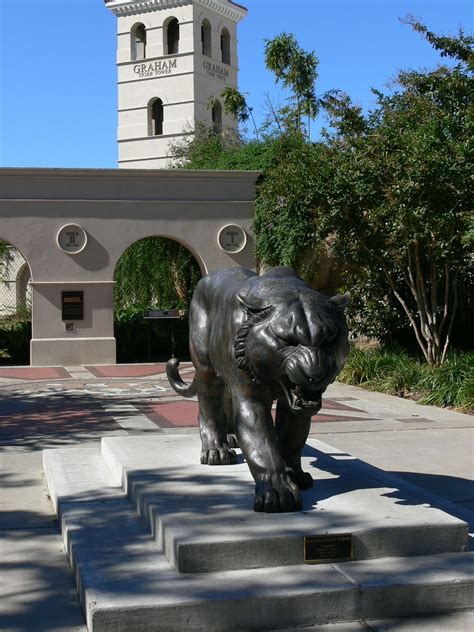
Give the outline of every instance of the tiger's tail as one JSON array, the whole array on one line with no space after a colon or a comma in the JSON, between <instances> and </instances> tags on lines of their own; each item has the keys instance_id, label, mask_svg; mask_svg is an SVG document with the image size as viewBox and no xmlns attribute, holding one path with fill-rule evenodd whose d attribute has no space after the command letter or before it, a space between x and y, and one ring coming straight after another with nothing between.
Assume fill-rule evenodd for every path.
<instances>
[{"instance_id":1,"label":"tiger's tail","mask_svg":"<svg viewBox=\"0 0 474 632\"><path fill-rule=\"evenodd\" d=\"M183 397L190 398L196 395L197 391L195 377L191 384L186 384L182 379L179 373L179 360L172 358L167 362L166 371L169 382L175 392Z\"/></svg>"}]
</instances>

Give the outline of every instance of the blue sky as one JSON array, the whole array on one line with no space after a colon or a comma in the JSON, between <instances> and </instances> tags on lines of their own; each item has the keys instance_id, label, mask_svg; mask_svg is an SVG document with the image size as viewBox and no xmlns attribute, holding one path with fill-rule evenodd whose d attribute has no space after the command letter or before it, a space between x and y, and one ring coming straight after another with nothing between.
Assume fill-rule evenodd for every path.
<instances>
[{"instance_id":1,"label":"blue sky","mask_svg":"<svg viewBox=\"0 0 474 632\"><path fill-rule=\"evenodd\" d=\"M117 158L116 133L116 19L100 0L0 0L0 167L115 167ZM432 30L441 33L456 32L461 25L467 32L472 30L472 6L470 0L246 0L238 0L249 8L248 18L239 25L240 90L245 91L258 119L262 114L264 93L268 92L275 103L285 98L264 65L264 41L284 31L294 33L303 48L315 51L320 60L318 93L335 87L344 90L366 108L372 103L371 86L383 89L399 68L433 68L440 60L439 55L409 27L398 21L409 13L421 18Z\"/></svg>"}]
</instances>

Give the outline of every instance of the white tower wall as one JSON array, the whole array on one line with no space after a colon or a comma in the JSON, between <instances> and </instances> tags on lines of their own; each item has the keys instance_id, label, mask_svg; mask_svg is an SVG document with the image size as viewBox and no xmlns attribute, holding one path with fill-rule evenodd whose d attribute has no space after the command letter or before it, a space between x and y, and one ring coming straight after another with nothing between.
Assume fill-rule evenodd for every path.
<instances>
[{"instance_id":1,"label":"white tower wall","mask_svg":"<svg viewBox=\"0 0 474 632\"><path fill-rule=\"evenodd\" d=\"M218 99L222 105L221 92L228 86L237 88L238 67L237 48L237 23L246 16L246 9L228 0L106 0L106 5L117 15L118 31L117 63L118 67L118 128L119 166L126 168L165 168L172 164L173 158L169 146L194 130L195 121L212 122L212 113L208 106L210 98ZM132 30L140 23L146 29L146 54L144 59L132 59ZM175 54L167 54L167 25L175 17L179 24L179 51ZM156 133L151 122L150 104L156 99L161 99L163 106L163 124L161 133ZM202 50L201 27L205 19L211 24L211 55L204 55ZM230 34L230 65L222 61L221 34L224 27ZM222 112L222 127L235 127L235 120Z\"/></svg>"}]
</instances>

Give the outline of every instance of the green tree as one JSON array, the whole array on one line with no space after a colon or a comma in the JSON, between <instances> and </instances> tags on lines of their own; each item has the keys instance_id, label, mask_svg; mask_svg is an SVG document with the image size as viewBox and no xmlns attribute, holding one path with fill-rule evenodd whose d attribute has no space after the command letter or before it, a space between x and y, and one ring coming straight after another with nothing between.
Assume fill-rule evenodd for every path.
<instances>
[{"instance_id":1,"label":"green tree","mask_svg":"<svg viewBox=\"0 0 474 632\"><path fill-rule=\"evenodd\" d=\"M4 276L8 271L9 264L11 263L12 247L7 241L0 240L0 280L2 280Z\"/></svg>"},{"instance_id":2,"label":"green tree","mask_svg":"<svg viewBox=\"0 0 474 632\"><path fill-rule=\"evenodd\" d=\"M229 115L233 116L235 120L241 123L245 123L250 117L252 121L256 139L259 140L259 132L253 114L253 109L248 105L244 95L235 88L228 86L223 91L221 95L224 105L224 112Z\"/></svg>"},{"instance_id":3,"label":"green tree","mask_svg":"<svg viewBox=\"0 0 474 632\"><path fill-rule=\"evenodd\" d=\"M283 265L297 267L302 253L307 246L314 245L314 226L312 210L314 201L315 181L317 174L317 150L300 136L293 134L284 134L273 141L275 160L268 167L258 189L253 227L256 237L256 255L265 265Z\"/></svg>"},{"instance_id":4,"label":"green tree","mask_svg":"<svg viewBox=\"0 0 474 632\"><path fill-rule=\"evenodd\" d=\"M385 336L409 323L428 363L443 364L449 349L459 301L467 285L474 230L472 216L472 39L460 32L457 37L443 37L433 34L422 24L410 18L408 22L451 62L432 71L403 71L398 74L396 87L388 95L375 91L376 105L367 115L345 95L333 91L317 101L327 110L331 126L318 143L307 143L295 124L305 91L295 90L289 107L274 110L278 133L263 136L261 142L223 135L196 135L183 152L183 162L190 168L261 169L263 173L258 184L254 225L257 255L264 265L292 265L318 287L319 265L319 254L328 249L334 260L347 269L346 280L354 294L352 324L362 333ZM268 65L286 86L292 88L291 55L299 50L295 37L284 34L267 43ZM239 101L232 102L236 116Z\"/></svg>"},{"instance_id":5,"label":"green tree","mask_svg":"<svg viewBox=\"0 0 474 632\"><path fill-rule=\"evenodd\" d=\"M0 240L0 260L3 260L6 256L8 252L11 247L6 241Z\"/></svg>"},{"instance_id":6,"label":"green tree","mask_svg":"<svg viewBox=\"0 0 474 632\"><path fill-rule=\"evenodd\" d=\"M157 309L184 308L189 304L194 288L201 276L197 262L189 251L178 243L172 240L158 237L149 237L133 243L123 254L116 265L114 294L116 311L131 308L148 309L153 308Z\"/></svg>"},{"instance_id":7,"label":"green tree","mask_svg":"<svg viewBox=\"0 0 474 632\"><path fill-rule=\"evenodd\" d=\"M228 86L223 91L221 95L224 105L224 112L233 116L238 122L246 122L249 118L250 114L245 97L235 88Z\"/></svg>"},{"instance_id":8,"label":"green tree","mask_svg":"<svg viewBox=\"0 0 474 632\"><path fill-rule=\"evenodd\" d=\"M8 257L8 253L9 253L11 249L11 245L7 242L3 240L0 239L0 261L2 261Z\"/></svg>"},{"instance_id":9,"label":"green tree","mask_svg":"<svg viewBox=\"0 0 474 632\"><path fill-rule=\"evenodd\" d=\"M310 123L318 113L318 102L315 91L315 85L318 75L318 60L314 52L304 51L299 45L294 35L283 32L271 40L265 40L265 61L267 68L273 72L277 82L281 82L284 87L290 89L292 94L289 99L289 105L281 109L278 117L284 120L287 129L305 133L310 137ZM307 127L306 129L302 118L307 117Z\"/></svg>"},{"instance_id":10,"label":"green tree","mask_svg":"<svg viewBox=\"0 0 474 632\"><path fill-rule=\"evenodd\" d=\"M270 166L274 164L277 159L278 149L278 139L267 137L261 140L257 139L245 140L239 133L232 129L216 134L213 126L198 123L193 133L188 135L186 139L180 141L171 149L177 158L176 167L189 169L244 170L261 170L264 174Z\"/></svg>"},{"instance_id":11,"label":"green tree","mask_svg":"<svg viewBox=\"0 0 474 632\"><path fill-rule=\"evenodd\" d=\"M347 262L359 267L374 285L382 281L399 303L410 323L423 354L430 364L439 365L446 359L458 304L459 281L465 275L469 259L469 227L472 221L472 113L474 92L472 77L472 39L460 32L459 37L439 37L430 32L420 23L410 20L411 25L454 62L451 66L443 65L431 72L403 71L398 74L398 87L389 95L376 92L377 106L365 116L347 97L334 97L328 104L334 131L326 137L327 144L316 181L315 205L316 233L320 240L332 235L335 252Z\"/></svg>"}]
</instances>

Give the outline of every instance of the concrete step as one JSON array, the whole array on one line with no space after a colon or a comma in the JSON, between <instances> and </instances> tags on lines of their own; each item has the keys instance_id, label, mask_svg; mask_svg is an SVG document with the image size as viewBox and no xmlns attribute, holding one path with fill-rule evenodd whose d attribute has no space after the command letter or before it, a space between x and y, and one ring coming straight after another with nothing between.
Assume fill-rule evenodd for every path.
<instances>
[{"instance_id":1,"label":"concrete step","mask_svg":"<svg viewBox=\"0 0 474 632\"><path fill-rule=\"evenodd\" d=\"M392 619L374 620L312 626L307 626L295 628L280 628L277 632L470 632L474 629L474 610L461 612L440 614L431 616L421 617L411 617ZM276 632L276 629L268 632Z\"/></svg>"},{"instance_id":2,"label":"concrete step","mask_svg":"<svg viewBox=\"0 0 474 632\"><path fill-rule=\"evenodd\" d=\"M56 513L60 512L60 505L69 502L79 502L110 499L127 498L119 482L102 457L99 446L91 448L75 448L49 449L43 451L43 470L47 481L49 494Z\"/></svg>"},{"instance_id":3,"label":"concrete step","mask_svg":"<svg viewBox=\"0 0 474 632\"><path fill-rule=\"evenodd\" d=\"M472 607L474 591L474 553L446 553L413 557L396 557L317 565L287 565L263 568L226 570L225 558L221 557L222 569L203 573L180 573L173 566L125 495L116 474L106 468L98 450L64 449L44 452L45 471L50 492L58 509L62 534L90 632L129 632L262 630L334 623L366 621L391 617L412 616L460 611ZM169 444L161 452L162 475L170 476L178 483L185 475L186 437L172 437L172 442L182 448L178 464L171 468ZM216 509L208 526L218 528L219 512L226 507ZM134 470L136 476L148 475L144 458L141 467ZM219 483L230 484L226 477Z\"/></svg>"},{"instance_id":4,"label":"concrete step","mask_svg":"<svg viewBox=\"0 0 474 632\"><path fill-rule=\"evenodd\" d=\"M242 459L236 466L208 467L199 464L200 443L198 436L176 436L108 438L102 440L102 455L173 566L181 572L213 572L224 568L228 570L304 564L304 538L310 536L352 534L352 560L359 560L398 556L424 555L462 551L467 549L468 529L466 523L431 506L405 483L395 486L393 478L319 441L309 440L302 465L316 479L313 488L303 492L304 511L300 513L270 515L252 512L254 483L247 466Z\"/></svg>"},{"instance_id":5,"label":"concrete step","mask_svg":"<svg viewBox=\"0 0 474 632\"><path fill-rule=\"evenodd\" d=\"M63 504L61 510L61 528L90 632L122 631L127 632L163 631L260 630L272 628L391 617L453 611L471 607L474 588L474 554L448 554L408 558L393 558L313 566L292 566L195 574L181 574L174 569L125 499L69 503Z\"/></svg>"}]
</instances>

